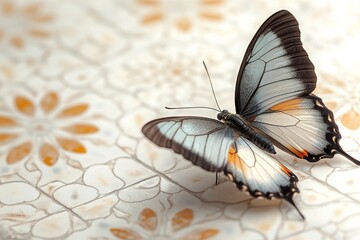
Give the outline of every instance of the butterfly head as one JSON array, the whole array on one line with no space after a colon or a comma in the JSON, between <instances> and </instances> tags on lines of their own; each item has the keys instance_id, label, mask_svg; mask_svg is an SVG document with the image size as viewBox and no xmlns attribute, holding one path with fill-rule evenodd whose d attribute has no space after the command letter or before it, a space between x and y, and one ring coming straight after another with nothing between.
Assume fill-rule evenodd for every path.
<instances>
[{"instance_id":1,"label":"butterfly head","mask_svg":"<svg viewBox=\"0 0 360 240\"><path fill-rule=\"evenodd\" d=\"M227 120L230 115L231 114L227 111L229 110L222 110L221 112L217 114L217 119L221 121L221 120L225 120L223 121Z\"/></svg>"}]
</instances>

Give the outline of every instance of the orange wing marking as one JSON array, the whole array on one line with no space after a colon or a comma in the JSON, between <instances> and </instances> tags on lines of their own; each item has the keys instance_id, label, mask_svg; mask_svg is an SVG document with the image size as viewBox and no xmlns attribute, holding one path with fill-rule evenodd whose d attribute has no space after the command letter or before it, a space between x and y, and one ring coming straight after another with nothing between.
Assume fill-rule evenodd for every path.
<instances>
[{"instance_id":1,"label":"orange wing marking","mask_svg":"<svg viewBox=\"0 0 360 240\"><path fill-rule=\"evenodd\" d=\"M288 168L281 164L281 170L286 174L289 176L293 175L293 174Z\"/></svg>"},{"instance_id":2,"label":"orange wing marking","mask_svg":"<svg viewBox=\"0 0 360 240\"><path fill-rule=\"evenodd\" d=\"M228 164L235 166L236 169L240 171L245 175L247 174L248 167L246 165L243 161L238 155L236 150L231 146L229 149L228 154Z\"/></svg>"},{"instance_id":3,"label":"orange wing marking","mask_svg":"<svg viewBox=\"0 0 360 240\"><path fill-rule=\"evenodd\" d=\"M284 111L291 110L295 110L300 108L300 105L302 100L300 98L296 98L296 99L289 100L278 104L272 107L271 106L271 110L278 111Z\"/></svg>"},{"instance_id":4,"label":"orange wing marking","mask_svg":"<svg viewBox=\"0 0 360 240\"><path fill-rule=\"evenodd\" d=\"M308 152L305 150L303 150L301 151L291 146L287 146L287 149L291 151L293 153L300 158L302 158L302 159L306 157L308 157Z\"/></svg>"}]
</instances>

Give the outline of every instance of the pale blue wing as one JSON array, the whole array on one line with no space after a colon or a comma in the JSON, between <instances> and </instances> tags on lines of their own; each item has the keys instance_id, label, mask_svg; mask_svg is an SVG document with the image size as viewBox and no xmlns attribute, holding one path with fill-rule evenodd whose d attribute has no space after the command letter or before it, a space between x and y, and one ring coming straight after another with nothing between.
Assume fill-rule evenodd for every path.
<instances>
[{"instance_id":1,"label":"pale blue wing","mask_svg":"<svg viewBox=\"0 0 360 240\"><path fill-rule=\"evenodd\" d=\"M297 21L292 14L287 11L283 10L276 13L267 19L255 35L248 47L246 52L238 74L235 93L235 98L236 112L249 120L260 113L281 102L297 97L309 94L313 91L316 85L316 75L314 71L314 67L302 45L300 38L300 32Z\"/></svg>"},{"instance_id":2,"label":"pale blue wing","mask_svg":"<svg viewBox=\"0 0 360 240\"><path fill-rule=\"evenodd\" d=\"M213 119L198 117L169 117L154 120L148 123L143 127L142 131L146 137L159 146L169 148L182 155L187 159L206 170L210 171L221 172L225 168L227 153L230 146L234 141L234 131L221 122Z\"/></svg>"}]
</instances>

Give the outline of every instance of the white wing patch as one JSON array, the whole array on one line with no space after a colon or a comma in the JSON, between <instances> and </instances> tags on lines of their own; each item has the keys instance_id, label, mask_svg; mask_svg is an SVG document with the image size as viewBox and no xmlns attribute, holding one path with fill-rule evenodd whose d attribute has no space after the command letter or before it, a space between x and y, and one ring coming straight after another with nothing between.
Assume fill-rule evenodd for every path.
<instances>
[{"instance_id":1,"label":"white wing patch","mask_svg":"<svg viewBox=\"0 0 360 240\"><path fill-rule=\"evenodd\" d=\"M252 52L254 52L255 53L259 51L263 48L263 46L267 45L267 44L273 47L273 48L279 45L278 39L276 35L277 34L271 33L269 34L261 34L258 38L255 44L253 49L258 49ZM269 43L273 42L272 45Z\"/></svg>"},{"instance_id":2,"label":"white wing patch","mask_svg":"<svg viewBox=\"0 0 360 240\"><path fill-rule=\"evenodd\" d=\"M219 126L220 122L216 121L200 120L196 118L194 119L186 119L182 121L182 125L181 127L185 134L186 133L188 135L200 135L207 134L210 130L214 129L219 128Z\"/></svg>"},{"instance_id":3,"label":"white wing patch","mask_svg":"<svg viewBox=\"0 0 360 240\"><path fill-rule=\"evenodd\" d=\"M283 68L290 65L291 63L290 59L286 56L282 56L275 59L270 59L272 60L267 61L266 67L266 71L268 72L279 68ZM261 84L262 85L269 83L271 82L269 81L262 81ZM288 69L288 71L291 71L291 69ZM268 79L263 79L266 80L270 80Z\"/></svg>"},{"instance_id":4,"label":"white wing patch","mask_svg":"<svg viewBox=\"0 0 360 240\"><path fill-rule=\"evenodd\" d=\"M253 59L257 60L259 59L265 61L263 62L267 62L275 58L281 57L282 56L286 54L286 52L282 46L281 45L281 41L277 36L276 34L272 32L268 32L261 40L257 40L257 41L251 55L252 55L249 59L249 63Z\"/></svg>"},{"instance_id":5,"label":"white wing patch","mask_svg":"<svg viewBox=\"0 0 360 240\"><path fill-rule=\"evenodd\" d=\"M225 172L242 190L247 190L252 195L256 197L263 196L267 198L277 198L275 197L284 198L286 197L291 199L293 194L298 191L296 186L297 178L292 172L273 158L246 139L240 137L236 142L236 150L235 146L231 146L228 153L227 162L227 166Z\"/></svg>"}]
</instances>

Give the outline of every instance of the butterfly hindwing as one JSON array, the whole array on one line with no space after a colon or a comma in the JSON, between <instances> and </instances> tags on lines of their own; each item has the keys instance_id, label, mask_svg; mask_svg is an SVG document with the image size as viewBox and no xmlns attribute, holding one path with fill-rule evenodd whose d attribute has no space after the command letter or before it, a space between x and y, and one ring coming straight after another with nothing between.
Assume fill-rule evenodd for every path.
<instances>
[{"instance_id":1,"label":"butterfly hindwing","mask_svg":"<svg viewBox=\"0 0 360 240\"><path fill-rule=\"evenodd\" d=\"M300 32L297 21L292 14L285 10L282 10L269 17L260 28L250 43L246 52L238 74L235 93L235 98L236 112L248 119L250 119L271 107L281 102L286 101L295 97L306 95L312 92L316 85L316 76L314 71L314 67L302 45L300 38Z\"/></svg>"},{"instance_id":2,"label":"butterfly hindwing","mask_svg":"<svg viewBox=\"0 0 360 240\"><path fill-rule=\"evenodd\" d=\"M159 146L169 148L182 155L187 159L206 170L211 171L220 172L224 169L226 162L227 150L234 140L233 130L229 128L222 122L212 119L200 117L170 117L153 120L145 125L142 130L145 136Z\"/></svg>"},{"instance_id":3,"label":"butterfly hindwing","mask_svg":"<svg viewBox=\"0 0 360 240\"><path fill-rule=\"evenodd\" d=\"M294 183L297 182L297 178L291 171L281 164L267 153L263 151L245 138L239 137L234 144L231 145L228 152L227 161L227 165L225 171L226 174L231 176L234 182L241 188L247 188L251 195L255 196L263 196L267 198L277 197L288 194L281 189L297 189Z\"/></svg>"},{"instance_id":4,"label":"butterfly hindwing","mask_svg":"<svg viewBox=\"0 0 360 240\"><path fill-rule=\"evenodd\" d=\"M349 156L344 152L339 144L341 136L338 127L335 122L333 114L324 104L320 98L312 94L308 96L297 98L283 102L272 107L267 111L258 115L251 124L271 138L273 143L280 148L300 158L313 162L320 160L322 158L332 158L336 152L346 156L355 163L359 161Z\"/></svg>"},{"instance_id":5,"label":"butterfly hindwing","mask_svg":"<svg viewBox=\"0 0 360 240\"><path fill-rule=\"evenodd\" d=\"M235 143L230 146L227 159L227 163L224 173L234 182L235 182L239 189L249 192L253 197L264 197L269 199L278 198L283 198L291 203L299 212L302 215L295 205L292 199L294 193L299 192L296 183L298 179L290 170L280 163L267 153L260 149L247 139L240 136Z\"/></svg>"}]
</instances>

